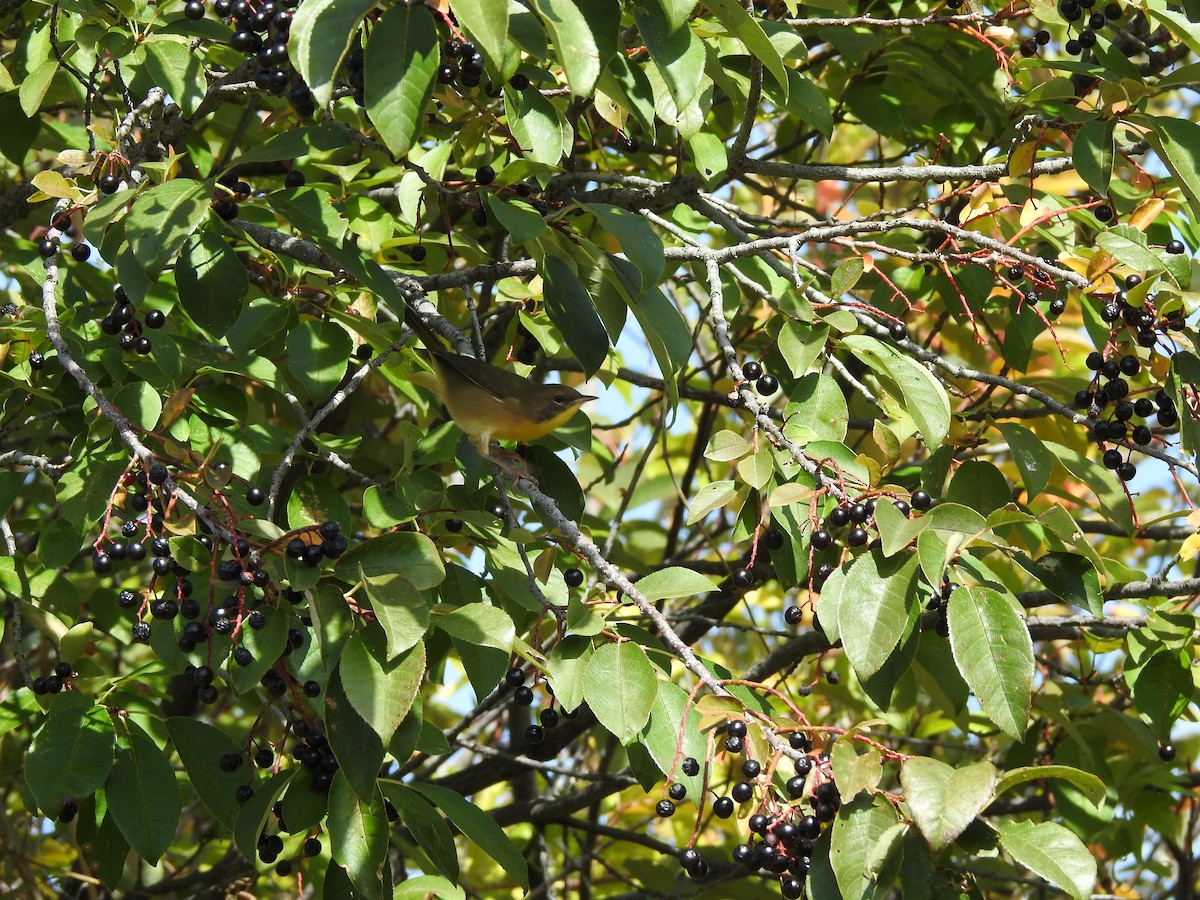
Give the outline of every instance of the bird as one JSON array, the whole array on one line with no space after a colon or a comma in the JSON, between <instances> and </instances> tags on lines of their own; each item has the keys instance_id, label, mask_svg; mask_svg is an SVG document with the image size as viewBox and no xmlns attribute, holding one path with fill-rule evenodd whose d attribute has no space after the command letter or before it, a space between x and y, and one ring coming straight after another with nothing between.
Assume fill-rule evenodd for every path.
<instances>
[{"instance_id":1,"label":"bird","mask_svg":"<svg viewBox=\"0 0 1200 900\"><path fill-rule=\"evenodd\" d=\"M567 422L584 403L598 398L580 392L566 385L540 383L488 363L449 351L414 309L405 307L404 322L417 334L429 354L437 382L421 381L438 395L454 422L466 433L485 456L493 440L529 442L549 434Z\"/></svg>"}]
</instances>

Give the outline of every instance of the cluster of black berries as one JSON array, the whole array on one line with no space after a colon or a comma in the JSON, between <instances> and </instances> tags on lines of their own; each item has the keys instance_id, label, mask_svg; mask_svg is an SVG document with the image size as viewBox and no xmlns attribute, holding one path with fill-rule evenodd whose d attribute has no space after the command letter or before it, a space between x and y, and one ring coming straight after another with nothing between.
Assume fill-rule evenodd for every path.
<instances>
[{"instance_id":1,"label":"cluster of black berries","mask_svg":"<svg viewBox=\"0 0 1200 900\"><path fill-rule=\"evenodd\" d=\"M247 61L259 67L253 78L259 90L282 95L293 81L287 47L293 15L291 11L297 4L297 0L267 0L258 3L247 0L214 0L213 10L218 17L227 21L234 30L229 45L236 51L247 54ZM203 2L191 0L185 7L185 16L190 19L201 19L204 14ZM301 115L312 115L312 108L306 113L302 112L293 96L293 105ZM304 88L308 103L312 107L311 94Z\"/></svg>"},{"instance_id":2,"label":"cluster of black berries","mask_svg":"<svg viewBox=\"0 0 1200 900\"><path fill-rule=\"evenodd\" d=\"M439 66L436 77L440 83L448 85L456 84L472 90L480 85L484 71L484 58L473 43L451 38L443 47L443 57L446 61ZM529 83L527 76L521 75L513 77L524 79L519 83L527 87Z\"/></svg>"},{"instance_id":3,"label":"cluster of black berries","mask_svg":"<svg viewBox=\"0 0 1200 900\"><path fill-rule=\"evenodd\" d=\"M1020 265L1011 265L1004 272L1010 286L1017 287L1016 283L1021 282L1028 273L1035 282L1035 287L1039 286L1053 289L1054 285L1042 280L1039 272L1027 273L1025 268ZM1018 287L1019 293L1016 300L1027 305L1036 307L1043 297L1037 290L1033 288L1022 290ZM1060 296L1054 296L1050 302L1048 310L1050 317L1056 317L1065 311L1066 301Z\"/></svg>"},{"instance_id":4,"label":"cluster of black berries","mask_svg":"<svg viewBox=\"0 0 1200 900\"><path fill-rule=\"evenodd\" d=\"M363 68L365 56L362 46L355 46L347 55L344 61L347 81L353 90L353 98L358 107L366 107L364 88L365 81Z\"/></svg>"},{"instance_id":5,"label":"cluster of black berries","mask_svg":"<svg viewBox=\"0 0 1200 900\"><path fill-rule=\"evenodd\" d=\"M35 678L32 683L32 689L34 693L39 695L60 693L64 687L68 687L74 675L73 667L69 663L59 662L56 666L53 675Z\"/></svg>"},{"instance_id":6,"label":"cluster of black berries","mask_svg":"<svg viewBox=\"0 0 1200 900\"><path fill-rule=\"evenodd\" d=\"M119 335L118 344L122 350L135 352L139 355L149 354L152 349L152 342L143 329L160 329L165 323L165 314L160 310L151 310L146 312L143 319L139 319L136 311L124 289L118 285L115 289L115 297L111 310L100 322L101 330L108 335Z\"/></svg>"},{"instance_id":7,"label":"cluster of black berries","mask_svg":"<svg viewBox=\"0 0 1200 900\"><path fill-rule=\"evenodd\" d=\"M1073 56L1081 56L1089 49L1095 46L1097 41L1096 32L1117 22L1123 17L1124 12L1121 6L1115 2L1108 3L1099 11L1093 11L1097 5L1095 0L1061 0L1058 7L1059 14L1070 24L1069 28L1073 31L1077 22L1083 21L1083 26L1074 37L1069 38L1064 45L1065 52ZM1020 45L1021 54L1028 57L1037 55L1040 48L1049 44L1051 39L1049 31L1041 28L1033 37L1023 40Z\"/></svg>"},{"instance_id":8,"label":"cluster of black berries","mask_svg":"<svg viewBox=\"0 0 1200 900\"><path fill-rule=\"evenodd\" d=\"M538 722L527 726L524 733L525 742L532 745L540 744L545 740L547 731L557 726L563 717L574 718L577 713L559 713L552 701L551 705L541 709L538 715ZM520 706L531 706L535 698L533 690L525 684L525 675L519 667L512 667L505 673L504 684L513 689L513 702ZM553 693L548 683L544 685L553 698Z\"/></svg>"},{"instance_id":9,"label":"cluster of black berries","mask_svg":"<svg viewBox=\"0 0 1200 900\"><path fill-rule=\"evenodd\" d=\"M231 169L218 179L218 186L214 191L212 208L218 217L225 221L230 221L237 217L239 210L238 203L245 200L251 196L253 190L247 182L239 179L236 170Z\"/></svg>"},{"instance_id":10,"label":"cluster of black berries","mask_svg":"<svg viewBox=\"0 0 1200 900\"><path fill-rule=\"evenodd\" d=\"M840 797L828 769L828 756L823 754L814 762L811 742L806 735L796 732L789 737L793 749L803 754L795 763L795 774L786 782L787 799L780 797L775 787L766 781L764 769L759 761L747 758L740 763L740 779L733 784L729 796L718 797L713 804L714 814L723 820L733 816L737 804L750 802L754 798L757 784L762 796L759 810L748 819L749 839L734 848L733 860L755 870L764 870L779 876L781 893L786 898L802 897L815 843L824 825L833 821L840 805ZM694 847L679 850L678 859L690 878L703 879L708 873L708 864ZM727 725L724 752L737 755L744 751L747 732L745 720L733 720ZM699 775L700 767L696 759L689 757L682 761L682 771L689 776ZM663 799L655 808L659 816L670 816L675 812L674 802ZM687 794L681 783L671 784L669 792L674 800L682 800Z\"/></svg>"},{"instance_id":11,"label":"cluster of black berries","mask_svg":"<svg viewBox=\"0 0 1200 900\"><path fill-rule=\"evenodd\" d=\"M324 792L328 790L336 773L340 766L328 745L327 739L323 733L313 728L302 718L293 723L292 732L299 739L291 751L295 761L312 772L312 785L315 791Z\"/></svg>"},{"instance_id":12,"label":"cluster of black berries","mask_svg":"<svg viewBox=\"0 0 1200 900\"><path fill-rule=\"evenodd\" d=\"M1093 350L1084 361L1093 374L1089 387L1076 393L1073 404L1093 418L1106 417L1097 422L1092 435L1100 446L1104 465L1115 472L1121 480L1128 481L1136 475L1136 467L1119 448L1105 445L1130 440L1139 447L1149 445L1155 436L1147 421L1154 416L1162 429L1177 425L1179 414L1174 399L1162 388L1153 384L1136 390L1131 389L1130 381L1144 371L1141 361L1133 354L1106 357L1104 352ZM1132 274L1125 279L1124 287L1105 302L1100 311L1101 319L1112 326L1114 342L1118 329L1124 327L1131 332L1137 345L1145 349L1157 347L1160 331L1183 330L1185 323L1182 311L1175 311L1160 320L1153 308L1152 299L1140 307L1127 303L1125 292L1142 283L1140 275ZM1133 424L1134 418L1144 420L1139 424Z\"/></svg>"},{"instance_id":13,"label":"cluster of black berries","mask_svg":"<svg viewBox=\"0 0 1200 900\"><path fill-rule=\"evenodd\" d=\"M763 366L758 361L750 360L743 365L742 369L744 378L755 383L755 389L761 396L770 396L780 389L778 378L766 372Z\"/></svg>"},{"instance_id":14,"label":"cluster of black berries","mask_svg":"<svg viewBox=\"0 0 1200 900\"><path fill-rule=\"evenodd\" d=\"M931 594L927 604L926 609L937 614L935 630L940 637L949 637L949 629L947 616L948 602L951 595L960 585L950 581L949 577L944 575L939 590Z\"/></svg>"},{"instance_id":15,"label":"cluster of black berries","mask_svg":"<svg viewBox=\"0 0 1200 900\"><path fill-rule=\"evenodd\" d=\"M286 552L289 557L297 560L310 567L317 567L323 559L337 559L345 553L348 547L348 542L345 536L340 533L340 525L335 521L328 521L318 525L317 532L320 542L310 542L299 536L292 538L286 546Z\"/></svg>"}]
</instances>

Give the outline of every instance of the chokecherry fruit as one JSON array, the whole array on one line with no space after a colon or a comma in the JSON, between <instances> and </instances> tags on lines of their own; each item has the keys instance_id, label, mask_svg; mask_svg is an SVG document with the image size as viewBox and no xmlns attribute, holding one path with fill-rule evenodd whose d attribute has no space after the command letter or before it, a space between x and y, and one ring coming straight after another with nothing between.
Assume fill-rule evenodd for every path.
<instances>
[{"instance_id":1,"label":"chokecherry fruit","mask_svg":"<svg viewBox=\"0 0 1200 900\"><path fill-rule=\"evenodd\" d=\"M913 508L919 511L927 511L932 505L932 497L927 491L920 489L913 492L910 498L910 502Z\"/></svg>"},{"instance_id":2,"label":"chokecherry fruit","mask_svg":"<svg viewBox=\"0 0 1200 900\"><path fill-rule=\"evenodd\" d=\"M757 381L764 373L761 364L754 360L750 360L745 363L742 368L743 374L746 379L752 381Z\"/></svg>"},{"instance_id":3,"label":"chokecherry fruit","mask_svg":"<svg viewBox=\"0 0 1200 900\"><path fill-rule=\"evenodd\" d=\"M889 335L893 341L899 341L907 337L907 330L903 322L897 321L889 324Z\"/></svg>"},{"instance_id":4,"label":"chokecherry fruit","mask_svg":"<svg viewBox=\"0 0 1200 900\"><path fill-rule=\"evenodd\" d=\"M577 568L569 568L563 572L564 581L568 587L574 588L583 584L584 576L581 570Z\"/></svg>"},{"instance_id":5,"label":"chokecherry fruit","mask_svg":"<svg viewBox=\"0 0 1200 900\"><path fill-rule=\"evenodd\" d=\"M723 819L729 818L733 813L735 809L735 805L732 799L728 797L721 797L714 801L713 806L714 814Z\"/></svg>"},{"instance_id":6,"label":"chokecherry fruit","mask_svg":"<svg viewBox=\"0 0 1200 900\"><path fill-rule=\"evenodd\" d=\"M756 380L756 389L759 394L763 396L769 396L775 393L779 388L779 381L774 375L766 374Z\"/></svg>"},{"instance_id":7,"label":"chokecherry fruit","mask_svg":"<svg viewBox=\"0 0 1200 900\"><path fill-rule=\"evenodd\" d=\"M686 757L681 764L681 769L686 776L693 777L699 775L700 767L698 761L693 757Z\"/></svg>"},{"instance_id":8,"label":"chokecherry fruit","mask_svg":"<svg viewBox=\"0 0 1200 900\"><path fill-rule=\"evenodd\" d=\"M1186 248L1182 241L1178 240L1170 240L1165 246L1165 251L1169 254L1176 255L1183 254Z\"/></svg>"},{"instance_id":9,"label":"chokecherry fruit","mask_svg":"<svg viewBox=\"0 0 1200 900\"><path fill-rule=\"evenodd\" d=\"M669 797L674 801L678 802L684 800L687 794L686 786L677 782L670 785L668 792Z\"/></svg>"},{"instance_id":10,"label":"chokecherry fruit","mask_svg":"<svg viewBox=\"0 0 1200 900\"><path fill-rule=\"evenodd\" d=\"M785 622L790 625L797 625L801 623L803 617L803 613L800 607L792 605L786 608L784 615Z\"/></svg>"},{"instance_id":11,"label":"chokecherry fruit","mask_svg":"<svg viewBox=\"0 0 1200 900\"><path fill-rule=\"evenodd\" d=\"M674 803L667 799L663 799L658 802L656 806L656 813L659 817L666 818L672 816L675 811L675 807Z\"/></svg>"},{"instance_id":12,"label":"chokecherry fruit","mask_svg":"<svg viewBox=\"0 0 1200 900\"><path fill-rule=\"evenodd\" d=\"M755 578L752 572L748 568L740 567L733 571L731 577L731 581L735 587L742 589L747 589L753 586Z\"/></svg>"}]
</instances>

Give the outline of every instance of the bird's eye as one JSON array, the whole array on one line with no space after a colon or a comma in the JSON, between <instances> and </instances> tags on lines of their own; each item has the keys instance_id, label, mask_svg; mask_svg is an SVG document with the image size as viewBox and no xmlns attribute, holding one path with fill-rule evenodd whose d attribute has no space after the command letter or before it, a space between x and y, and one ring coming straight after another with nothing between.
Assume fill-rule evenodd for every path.
<instances>
[{"instance_id":1,"label":"bird's eye","mask_svg":"<svg viewBox=\"0 0 1200 900\"><path fill-rule=\"evenodd\" d=\"M568 398L564 395L559 394L554 397L554 402L558 405L566 405Z\"/></svg>"}]
</instances>

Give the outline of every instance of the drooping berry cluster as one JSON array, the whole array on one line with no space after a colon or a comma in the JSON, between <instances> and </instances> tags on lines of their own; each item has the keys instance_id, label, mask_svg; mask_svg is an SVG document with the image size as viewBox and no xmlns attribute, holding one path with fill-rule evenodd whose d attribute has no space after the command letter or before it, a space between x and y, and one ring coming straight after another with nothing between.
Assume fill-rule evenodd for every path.
<instances>
[{"instance_id":1,"label":"drooping berry cluster","mask_svg":"<svg viewBox=\"0 0 1200 900\"><path fill-rule=\"evenodd\" d=\"M1181 330L1185 325L1183 313L1177 309L1161 318L1156 312L1153 296L1147 297L1141 305L1129 303L1127 293L1142 284L1142 277L1133 273L1124 280L1124 289L1115 292L1105 300L1100 310L1100 318L1111 326L1110 339L1104 350L1091 352L1084 362L1093 374L1088 388L1076 392L1073 404L1097 420L1092 436L1101 450L1103 463L1124 482L1136 476L1136 466L1130 459L1131 447L1122 452L1121 446L1127 441L1138 447L1146 447L1157 438L1149 422L1153 416L1160 429L1170 429L1178 423L1179 415L1175 401L1161 385L1153 382L1139 387L1131 382L1150 370L1134 352L1118 354L1117 345L1130 339L1139 347L1152 353L1167 339L1167 332Z\"/></svg>"},{"instance_id":2,"label":"drooping berry cluster","mask_svg":"<svg viewBox=\"0 0 1200 900\"><path fill-rule=\"evenodd\" d=\"M828 755L823 753L813 759L811 742L806 735L796 732L789 736L791 748L802 754L795 762L795 775L786 782L786 797L782 797L770 778L772 774L756 759L730 760L739 773L727 796L717 797L713 803L713 813L721 819L731 818L738 804L750 803L758 796L758 809L747 818L748 839L733 849L733 860L753 870L764 870L780 877L780 891L786 899L802 896L816 841L824 825L833 821L840 805L840 796L831 774ZM730 757L745 753L748 728L745 721L736 718L728 723L722 752ZM708 874L709 865L696 848L689 846L678 851L678 860L690 878L700 880ZM696 759L690 757L683 760L681 768L686 776L698 775L701 767ZM669 800L661 800L656 807L657 815L665 817L674 813L674 804ZM686 794L682 784L671 784L672 799L681 800Z\"/></svg>"},{"instance_id":3,"label":"drooping berry cluster","mask_svg":"<svg viewBox=\"0 0 1200 900\"><path fill-rule=\"evenodd\" d=\"M524 739L527 744L536 745L545 742L548 730L557 727L563 717L574 718L575 713L560 713L556 706L556 701L548 682L542 682L551 698L551 704L539 710L538 723L529 724L524 730ZM518 706L527 707L533 704L535 697L534 690L525 684L525 673L518 667L513 667L506 672L504 684L513 690L513 703Z\"/></svg>"},{"instance_id":4,"label":"drooping berry cluster","mask_svg":"<svg viewBox=\"0 0 1200 900\"><path fill-rule=\"evenodd\" d=\"M293 14L292 10L299 0L264 0L260 3L250 0L214 0L213 9L215 16L228 22L234 31L229 44L236 51L246 54L247 62L258 68L253 77L257 88L265 92L281 95L287 90L293 79L288 52L288 43ZM311 116L315 110L308 89L301 84L302 94L290 97L297 113L303 116ZM204 16L204 6L200 0L191 0L185 6L185 16L193 21Z\"/></svg>"},{"instance_id":5,"label":"drooping berry cluster","mask_svg":"<svg viewBox=\"0 0 1200 900\"><path fill-rule=\"evenodd\" d=\"M118 344L122 350L143 355L149 354L153 348L150 338L145 334L143 329L160 329L166 322L165 314L160 310L148 310L141 320L125 290L119 284L115 290L113 306L110 311L100 322L101 331L109 335L119 335Z\"/></svg>"}]
</instances>

